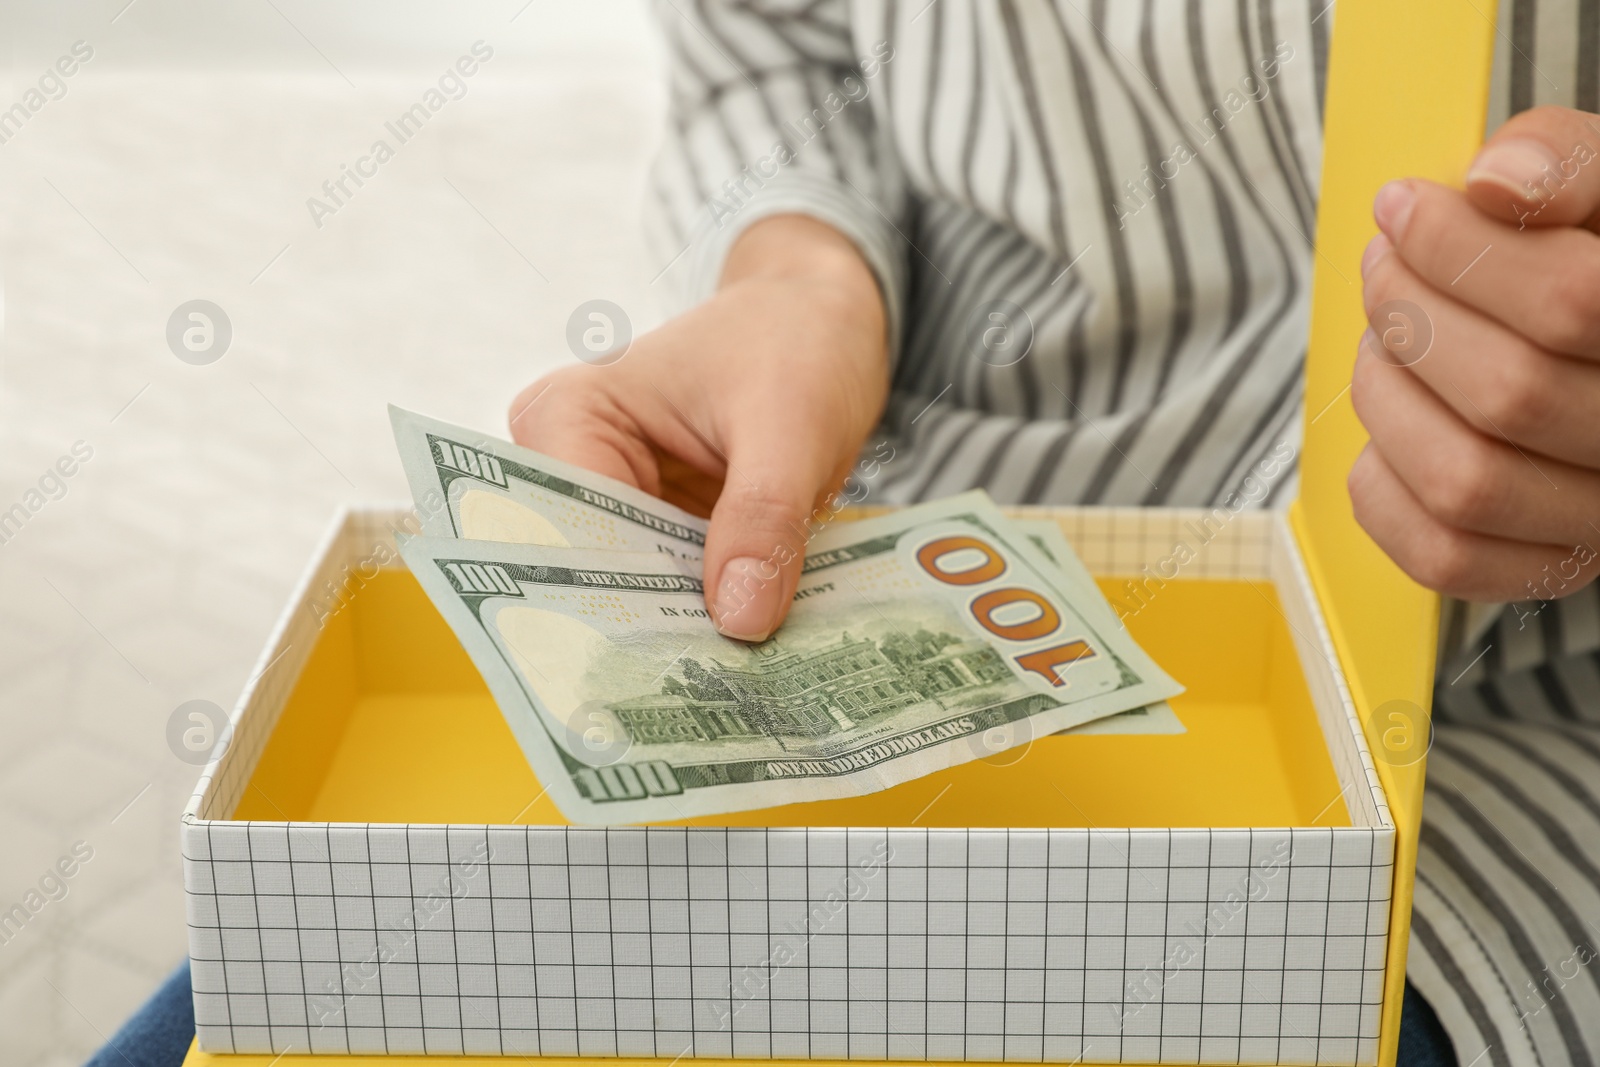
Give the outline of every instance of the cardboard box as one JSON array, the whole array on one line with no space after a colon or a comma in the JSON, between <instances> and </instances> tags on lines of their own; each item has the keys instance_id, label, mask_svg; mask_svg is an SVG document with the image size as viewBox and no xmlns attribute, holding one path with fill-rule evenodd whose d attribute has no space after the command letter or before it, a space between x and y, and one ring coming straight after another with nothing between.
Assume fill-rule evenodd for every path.
<instances>
[{"instance_id":1,"label":"cardboard box","mask_svg":"<svg viewBox=\"0 0 1600 1067\"><path fill-rule=\"evenodd\" d=\"M1188 732L1181 735L1053 737L877 794L647 828L569 828L540 790L479 676L392 549L400 510L357 510L340 515L265 653L225 753L207 772L185 817L184 846L199 1043L205 1051L1072 1061L1376 1063L1393 878L1394 824L1306 573L1282 514L1084 509L1028 512L1056 519L1094 573L1139 572L1105 584L1136 638L1190 690L1173 703Z\"/></svg>"}]
</instances>

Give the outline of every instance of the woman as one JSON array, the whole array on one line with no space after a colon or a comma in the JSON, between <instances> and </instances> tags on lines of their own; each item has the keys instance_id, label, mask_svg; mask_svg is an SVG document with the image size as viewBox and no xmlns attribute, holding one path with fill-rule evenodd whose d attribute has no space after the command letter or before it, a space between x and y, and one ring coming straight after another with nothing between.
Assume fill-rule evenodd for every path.
<instances>
[{"instance_id":1,"label":"woman","mask_svg":"<svg viewBox=\"0 0 1600 1067\"><path fill-rule=\"evenodd\" d=\"M895 459L852 483L874 503L904 502L981 485L1005 503L1272 506L1294 493L1330 4L1322 0L1171 0L999 3L994 0L666 0L659 12L672 49L672 113L656 184L672 271L686 284L686 310L603 366L571 366L529 386L510 409L517 440L712 515L707 547L708 606L724 634L758 641L779 625L795 587L798 567L771 569L864 453ZM1447 617L1402 1030L1401 1064L1579 1065L1600 1058L1600 969L1589 968L1600 910L1600 601L1591 582L1600 534L1600 278L1600 166L1586 166L1600 145L1600 2L1511 0L1503 4L1490 139L1463 193L1400 179L1374 205L1381 231L1361 265L1368 309L1402 299L1427 310L1434 351L1412 367L1365 337L1351 394L1373 440L1349 478L1358 516L1377 542L1417 580L1453 596L1510 608L1453 607ZM168 995L181 1014L188 986L181 972Z\"/></svg>"},{"instance_id":2,"label":"woman","mask_svg":"<svg viewBox=\"0 0 1600 1067\"><path fill-rule=\"evenodd\" d=\"M669 0L659 13L672 45L672 117L655 187L690 307L605 367L572 366L531 385L510 409L518 441L708 512L708 605L724 634L760 640L780 623L798 578L798 561L773 576L772 560L865 452L896 455L879 476L851 482L874 503L899 503L982 485L1001 503L1160 505L1275 504L1292 494L1302 408L1302 376L1330 6L1325 0L1055 3ZM1517 0L1503 4L1490 137L1462 193L1396 175L1374 204L1380 231L1362 261L1364 296L1380 330L1390 301L1410 301L1432 320L1433 352L1417 363L1364 337L1351 396L1373 440L1349 476L1357 517L1374 538L1417 581L1473 604L1448 610L1410 950L1405 1056L1545 1067L1600 1059L1600 968L1587 967L1600 924L1600 599L1590 583L1600 564L1600 241L1599 119L1600 4Z\"/></svg>"}]
</instances>

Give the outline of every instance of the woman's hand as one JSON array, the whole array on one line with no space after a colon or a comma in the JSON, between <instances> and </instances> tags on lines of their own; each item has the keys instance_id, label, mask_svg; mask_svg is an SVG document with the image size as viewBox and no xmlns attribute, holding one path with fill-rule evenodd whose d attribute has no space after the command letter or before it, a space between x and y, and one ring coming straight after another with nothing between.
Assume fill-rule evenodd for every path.
<instances>
[{"instance_id":1,"label":"woman's hand","mask_svg":"<svg viewBox=\"0 0 1600 1067\"><path fill-rule=\"evenodd\" d=\"M1380 191L1373 209L1381 231L1363 257L1364 295L1371 329L1362 340L1352 384L1353 406L1372 438L1348 477L1357 520L1406 572L1426 586L1469 600L1551 599L1579 590L1596 576L1600 533L1600 200L1600 117L1567 109L1541 108L1512 117L1482 149L1467 176L1466 193L1421 180L1392 181Z\"/></svg>"},{"instance_id":2,"label":"woman's hand","mask_svg":"<svg viewBox=\"0 0 1600 1067\"><path fill-rule=\"evenodd\" d=\"M796 589L809 520L820 502L843 483L886 401L888 370L883 304L873 275L848 239L821 222L793 215L770 217L751 226L733 246L715 296L637 340L615 365L565 367L530 385L512 404L512 432L516 442L641 488L711 519L704 560L707 606L720 632L742 640L762 641L783 621Z\"/></svg>"}]
</instances>

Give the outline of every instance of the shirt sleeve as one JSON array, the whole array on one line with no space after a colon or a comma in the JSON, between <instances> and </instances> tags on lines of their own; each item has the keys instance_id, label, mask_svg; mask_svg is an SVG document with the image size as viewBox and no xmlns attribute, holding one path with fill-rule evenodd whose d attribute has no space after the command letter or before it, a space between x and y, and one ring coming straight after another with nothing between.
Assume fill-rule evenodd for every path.
<instances>
[{"instance_id":1,"label":"shirt sleeve","mask_svg":"<svg viewBox=\"0 0 1600 1067\"><path fill-rule=\"evenodd\" d=\"M715 291L728 250L747 226L775 214L800 213L830 224L853 242L875 274L884 298L890 354L897 353L907 276L904 182L870 97L883 91L883 67L894 55L886 40L858 55L845 0L658 0L657 12L669 53L670 108L665 142L652 174L661 243L685 305L700 302Z\"/></svg>"}]
</instances>

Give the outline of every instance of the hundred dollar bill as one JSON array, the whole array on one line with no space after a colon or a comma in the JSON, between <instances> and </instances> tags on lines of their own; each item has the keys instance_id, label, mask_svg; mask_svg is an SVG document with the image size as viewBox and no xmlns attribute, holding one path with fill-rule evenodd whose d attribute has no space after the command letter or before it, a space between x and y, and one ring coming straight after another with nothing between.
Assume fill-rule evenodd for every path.
<instances>
[{"instance_id":1,"label":"hundred dollar bill","mask_svg":"<svg viewBox=\"0 0 1600 1067\"><path fill-rule=\"evenodd\" d=\"M635 488L503 440L391 406L389 410L401 460L428 536L630 552L663 552L700 560L702 556L707 522Z\"/></svg>"},{"instance_id":2,"label":"hundred dollar bill","mask_svg":"<svg viewBox=\"0 0 1600 1067\"><path fill-rule=\"evenodd\" d=\"M1047 519L1011 519L1012 526L1027 537L1061 571L1061 578L1078 610L1107 630L1123 628L1114 611L1056 523ZM1063 734L1179 734L1188 732L1169 704L1162 702L1134 709L1063 731Z\"/></svg>"},{"instance_id":3,"label":"hundred dollar bill","mask_svg":"<svg viewBox=\"0 0 1600 1067\"><path fill-rule=\"evenodd\" d=\"M391 419L406 473L424 520L425 534L555 546L662 552L699 559L706 527L705 521L632 487L515 444L390 405ZM1110 608L1054 524L1045 520L1024 520L1034 544L1062 568L1074 604L1103 606L1108 629L1114 621ZM1169 707L1163 704L1146 709L1136 709L1076 730L1082 733L1179 733L1184 729Z\"/></svg>"},{"instance_id":4,"label":"hundred dollar bill","mask_svg":"<svg viewBox=\"0 0 1600 1067\"><path fill-rule=\"evenodd\" d=\"M720 637L707 617L697 559L424 537L406 540L401 552L482 673L537 775L568 819L585 825L651 822L869 793L1054 732L1158 701L1182 691L1126 634L1085 618L1061 584L1060 571L978 492L824 530L811 544L790 618L772 639L754 647Z\"/></svg>"}]
</instances>

